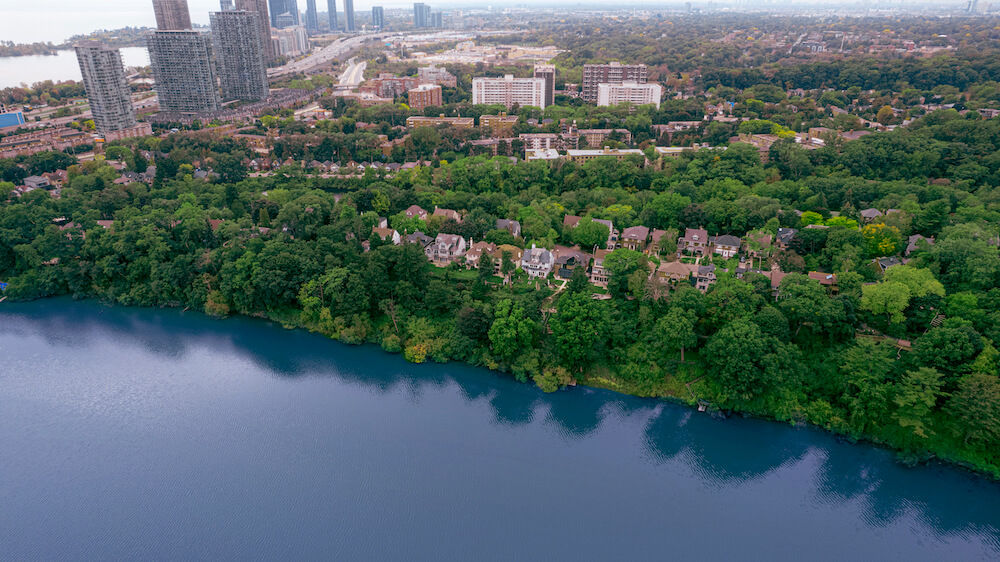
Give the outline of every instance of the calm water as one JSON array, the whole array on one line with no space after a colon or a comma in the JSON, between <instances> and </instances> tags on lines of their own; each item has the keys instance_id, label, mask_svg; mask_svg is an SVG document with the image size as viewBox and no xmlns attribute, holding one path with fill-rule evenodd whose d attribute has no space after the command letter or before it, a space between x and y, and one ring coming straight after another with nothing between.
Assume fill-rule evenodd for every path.
<instances>
[{"instance_id":1,"label":"calm water","mask_svg":"<svg viewBox=\"0 0 1000 562\"><path fill-rule=\"evenodd\" d=\"M61 50L55 55L44 55L13 57L0 57L0 88L13 87L23 84L30 85L36 82L47 80L59 81L72 80L82 80L75 52L71 50ZM150 65L147 48L142 47L121 48L123 63L126 67L133 66L146 66Z\"/></svg>"},{"instance_id":2,"label":"calm water","mask_svg":"<svg viewBox=\"0 0 1000 562\"><path fill-rule=\"evenodd\" d=\"M840 443L821 432L755 420L715 420L682 407L580 388L550 396L487 371L455 365L412 365L372 347L355 348L251 319L212 320L196 313L112 308L60 299L27 304L0 303L0 559L151 559L661 560L692 556L708 559L817 559L982 560L1000 557L1000 485L943 466L905 469L883 450Z\"/></svg>"}]
</instances>

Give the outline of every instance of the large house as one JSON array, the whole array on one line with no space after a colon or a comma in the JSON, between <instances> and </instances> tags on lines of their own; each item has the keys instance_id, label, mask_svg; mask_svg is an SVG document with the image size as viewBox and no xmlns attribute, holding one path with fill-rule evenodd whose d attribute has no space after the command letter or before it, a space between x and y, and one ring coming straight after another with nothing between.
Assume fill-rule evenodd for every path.
<instances>
[{"instance_id":1,"label":"large house","mask_svg":"<svg viewBox=\"0 0 1000 562\"><path fill-rule=\"evenodd\" d=\"M554 257L551 251L544 248L538 248L533 244L531 248L524 251L521 261L521 268L531 277L546 277L552 270L554 263Z\"/></svg>"},{"instance_id":2,"label":"large house","mask_svg":"<svg viewBox=\"0 0 1000 562\"><path fill-rule=\"evenodd\" d=\"M520 264L524 251L520 248L507 244L503 244L498 246L488 255L493 264L493 273L498 276L502 274L503 257L506 252L508 258L516 267ZM484 254L484 257L479 259L481 264L485 263L483 260L487 254Z\"/></svg>"},{"instance_id":3,"label":"large house","mask_svg":"<svg viewBox=\"0 0 1000 562\"><path fill-rule=\"evenodd\" d=\"M467 247L465 239L459 235L439 233L433 243L432 243L425 248L425 253L430 260L436 265L441 266L445 266L459 259L465 254Z\"/></svg>"},{"instance_id":4,"label":"large house","mask_svg":"<svg viewBox=\"0 0 1000 562\"><path fill-rule=\"evenodd\" d=\"M577 246L570 247L560 246L556 246L553 252L555 259L554 267L556 272L556 276L563 279L570 279L577 268L583 268L585 272L591 259L591 255L583 251Z\"/></svg>"},{"instance_id":5,"label":"large house","mask_svg":"<svg viewBox=\"0 0 1000 562\"><path fill-rule=\"evenodd\" d=\"M485 255L488 264L492 265L490 256L496 249L496 245L482 240L471 245L465 254L465 261L467 266L474 268L478 268L482 262L482 259Z\"/></svg>"},{"instance_id":6,"label":"large house","mask_svg":"<svg viewBox=\"0 0 1000 562\"><path fill-rule=\"evenodd\" d=\"M799 230L792 228L779 228L777 232L777 246L783 250L787 249Z\"/></svg>"},{"instance_id":7,"label":"large house","mask_svg":"<svg viewBox=\"0 0 1000 562\"><path fill-rule=\"evenodd\" d=\"M604 267L604 260L611 251L612 250L597 250L594 255L593 265L591 269L590 278L591 283L599 286L606 287L609 279L609 275L607 271Z\"/></svg>"},{"instance_id":8,"label":"large house","mask_svg":"<svg viewBox=\"0 0 1000 562\"><path fill-rule=\"evenodd\" d=\"M501 230L505 230L510 233L513 237L517 238L521 236L521 226L518 220L498 219L496 222L496 229Z\"/></svg>"},{"instance_id":9,"label":"large house","mask_svg":"<svg viewBox=\"0 0 1000 562\"><path fill-rule=\"evenodd\" d=\"M592 221L604 225L608 228L609 232L608 238L605 246L607 250L612 250L617 247L620 233L614 227L612 221L603 219L592 219ZM570 230L577 227L582 217L574 215L566 215L563 222L564 230Z\"/></svg>"},{"instance_id":10,"label":"large house","mask_svg":"<svg viewBox=\"0 0 1000 562\"><path fill-rule=\"evenodd\" d=\"M738 255L741 244L742 243L740 238L728 234L726 235L722 235L711 238L714 253L718 254L728 259Z\"/></svg>"},{"instance_id":11,"label":"large house","mask_svg":"<svg viewBox=\"0 0 1000 562\"><path fill-rule=\"evenodd\" d=\"M401 242L401 237L398 231L394 229L375 227L372 232L384 241L391 240L394 245L399 245Z\"/></svg>"},{"instance_id":12,"label":"large house","mask_svg":"<svg viewBox=\"0 0 1000 562\"><path fill-rule=\"evenodd\" d=\"M454 210L437 207L434 208L433 216L439 216L443 217L447 220L448 219L454 220L456 222L461 222L462 220L461 214Z\"/></svg>"},{"instance_id":13,"label":"large house","mask_svg":"<svg viewBox=\"0 0 1000 562\"><path fill-rule=\"evenodd\" d=\"M641 251L645 249L647 241L649 237L649 228L642 226L635 226L624 229L621 235L620 242L620 248L625 248L630 250Z\"/></svg>"},{"instance_id":14,"label":"large house","mask_svg":"<svg viewBox=\"0 0 1000 562\"><path fill-rule=\"evenodd\" d=\"M667 230L653 229L650 235L650 241L646 249L646 254L652 256L659 255L661 248L661 242L663 238L667 233Z\"/></svg>"},{"instance_id":15,"label":"large house","mask_svg":"<svg viewBox=\"0 0 1000 562\"><path fill-rule=\"evenodd\" d=\"M417 218L422 220L426 219L428 214L427 211L417 205L410 205L404 212L407 218Z\"/></svg>"},{"instance_id":16,"label":"large house","mask_svg":"<svg viewBox=\"0 0 1000 562\"><path fill-rule=\"evenodd\" d=\"M684 235L678 239L678 254L689 253L703 255L708 254L710 242L708 232L704 229L687 228Z\"/></svg>"},{"instance_id":17,"label":"large house","mask_svg":"<svg viewBox=\"0 0 1000 562\"><path fill-rule=\"evenodd\" d=\"M704 293L710 286L716 282L715 265L700 265L695 271L695 288Z\"/></svg>"},{"instance_id":18,"label":"large house","mask_svg":"<svg viewBox=\"0 0 1000 562\"><path fill-rule=\"evenodd\" d=\"M665 284L672 285L689 282L692 275L696 270L697 266L693 264L684 263L677 261L661 262L654 273L655 278L660 282Z\"/></svg>"}]
</instances>

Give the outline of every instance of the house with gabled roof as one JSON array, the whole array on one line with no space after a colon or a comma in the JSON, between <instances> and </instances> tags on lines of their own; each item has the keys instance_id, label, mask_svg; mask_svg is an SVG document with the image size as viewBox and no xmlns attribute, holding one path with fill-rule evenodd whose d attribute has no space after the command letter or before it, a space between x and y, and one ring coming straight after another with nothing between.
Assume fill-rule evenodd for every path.
<instances>
[{"instance_id":1,"label":"house with gabled roof","mask_svg":"<svg viewBox=\"0 0 1000 562\"><path fill-rule=\"evenodd\" d=\"M533 244L531 248L524 251L521 261L521 268L531 277L546 277L552 270L554 263L554 257L551 251L545 248L538 248Z\"/></svg>"},{"instance_id":2,"label":"house with gabled roof","mask_svg":"<svg viewBox=\"0 0 1000 562\"><path fill-rule=\"evenodd\" d=\"M465 253L467 249L467 244L465 239L461 236L453 234L439 233L433 243L429 244L425 249L425 254L431 262L438 266L446 266L462 257Z\"/></svg>"},{"instance_id":3,"label":"house with gabled roof","mask_svg":"<svg viewBox=\"0 0 1000 562\"><path fill-rule=\"evenodd\" d=\"M678 254L688 253L693 254L704 255L709 252L710 242L707 230L699 228L687 228L684 235L678 238Z\"/></svg>"},{"instance_id":4,"label":"house with gabled roof","mask_svg":"<svg viewBox=\"0 0 1000 562\"><path fill-rule=\"evenodd\" d=\"M462 220L461 214L454 210L442 208L435 206L432 216L439 216L443 217L447 220L449 219L453 220L457 222L461 222Z\"/></svg>"},{"instance_id":5,"label":"house with gabled roof","mask_svg":"<svg viewBox=\"0 0 1000 562\"><path fill-rule=\"evenodd\" d=\"M622 231L620 239L619 246L630 250L641 251L645 249L649 235L649 228L640 225L627 228Z\"/></svg>"},{"instance_id":6,"label":"house with gabled roof","mask_svg":"<svg viewBox=\"0 0 1000 562\"><path fill-rule=\"evenodd\" d=\"M740 247L742 243L741 239L735 236L725 234L717 236L711 238L711 242L714 254L718 254L727 259L738 255Z\"/></svg>"},{"instance_id":7,"label":"house with gabled roof","mask_svg":"<svg viewBox=\"0 0 1000 562\"><path fill-rule=\"evenodd\" d=\"M426 210L417 205L412 205L404 211L407 218L417 218L422 220L426 220L428 214Z\"/></svg>"},{"instance_id":8,"label":"house with gabled roof","mask_svg":"<svg viewBox=\"0 0 1000 562\"><path fill-rule=\"evenodd\" d=\"M382 241L391 240L394 245L400 245L402 240L399 232L394 229L379 227L375 227L372 231L373 234L378 236Z\"/></svg>"}]
</instances>

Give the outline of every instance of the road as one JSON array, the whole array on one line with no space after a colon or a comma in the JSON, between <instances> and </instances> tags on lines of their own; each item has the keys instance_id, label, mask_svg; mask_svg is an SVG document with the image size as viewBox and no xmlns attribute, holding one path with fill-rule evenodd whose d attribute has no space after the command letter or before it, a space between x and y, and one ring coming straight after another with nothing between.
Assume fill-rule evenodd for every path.
<instances>
[{"instance_id":1,"label":"road","mask_svg":"<svg viewBox=\"0 0 1000 562\"><path fill-rule=\"evenodd\" d=\"M356 62L356 58L351 58L348 62L349 66L344 71L341 75L339 81L339 86L353 88L358 86L363 80L364 71L366 67L367 63L366 61Z\"/></svg>"},{"instance_id":2,"label":"road","mask_svg":"<svg viewBox=\"0 0 1000 562\"><path fill-rule=\"evenodd\" d=\"M365 34L342 38L335 41L302 59L290 62L280 67L268 69L268 77L278 77L290 74L309 71L319 66L323 66L348 54L366 42L374 40L384 39L400 34L381 33L383 34Z\"/></svg>"}]
</instances>

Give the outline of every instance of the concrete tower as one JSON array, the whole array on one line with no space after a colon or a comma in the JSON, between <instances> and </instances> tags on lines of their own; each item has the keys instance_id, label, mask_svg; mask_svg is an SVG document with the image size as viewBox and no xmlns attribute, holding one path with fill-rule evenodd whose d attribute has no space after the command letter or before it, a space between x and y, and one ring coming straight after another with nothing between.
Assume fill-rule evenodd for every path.
<instances>
[{"instance_id":1,"label":"concrete tower","mask_svg":"<svg viewBox=\"0 0 1000 562\"><path fill-rule=\"evenodd\" d=\"M210 14L213 44L221 86L223 99L228 100L236 99L254 101L266 99L268 92L268 86L262 48L258 31L258 13L243 11L225 11Z\"/></svg>"},{"instance_id":2,"label":"concrete tower","mask_svg":"<svg viewBox=\"0 0 1000 562\"><path fill-rule=\"evenodd\" d=\"M220 102L211 39L208 34L190 30L183 31L156 31L148 39L148 48L161 110L176 112L208 112L217 111L220 107Z\"/></svg>"},{"instance_id":3,"label":"concrete tower","mask_svg":"<svg viewBox=\"0 0 1000 562\"><path fill-rule=\"evenodd\" d=\"M191 23L187 0L153 0L154 11L158 30L180 30L191 29Z\"/></svg>"},{"instance_id":4,"label":"concrete tower","mask_svg":"<svg viewBox=\"0 0 1000 562\"><path fill-rule=\"evenodd\" d=\"M271 32L270 19L268 15L268 9L267 0L235 0L235 9L246 11L255 12L259 15L258 19L259 33L260 39L263 49L265 61L270 61L277 57L274 52L271 37Z\"/></svg>"},{"instance_id":5,"label":"concrete tower","mask_svg":"<svg viewBox=\"0 0 1000 562\"><path fill-rule=\"evenodd\" d=\"M75 49L94 121L98 130L104 134L136 126L135 113L119 50L105 47L96 42L88 42L77 45Z\"/></svg>"}]
</instances>

